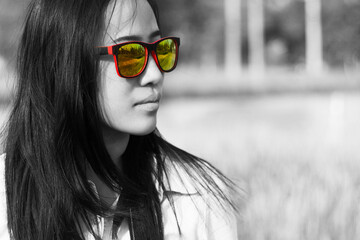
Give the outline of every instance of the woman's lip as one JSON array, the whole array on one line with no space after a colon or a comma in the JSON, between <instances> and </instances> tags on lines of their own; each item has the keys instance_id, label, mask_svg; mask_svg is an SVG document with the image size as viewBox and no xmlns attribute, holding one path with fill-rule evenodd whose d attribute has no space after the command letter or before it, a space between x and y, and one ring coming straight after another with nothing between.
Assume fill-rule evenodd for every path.
<instances>
[{"instance_id":1,"label":"woman's lip","mask_svg":"<svg viewBox=\"0 0 360 240\"><path fill-rule=\"evenodd\" d=\"M135 106L138 105L148 104L153 103L157 103L158 105L159 101L160 100L153 100L155 101L150 100L149 101L145 101L137 102L135 105Z\"/></svg>"},{"instance_id":2,"label":"woman's lip","mask_svg":"<svg viewBox=\"0 0 360 240\"><path fill-rule=\"evenodd\" d=\"M156 101L152 102L148 102L140 103L135 105L136 108L139 109L151 112L156 111L159 109L159 101Z\"/></svg>"},{"instance_id":3,"label":"woman's lip","mask_svg":"<svg viewBox=\"0 0 360 240\"><path fill-rule=\"evenodd\" d=\"M159 108L159 104L161 96L162 95L158 94L154 93L156 94L152 94L145 98L135 103L134 105L136 108L137 109L142 111L153 112L157 111Z\"/></svg>"},{"instance_id":4,"label":"woman's lip","mask_svg":"<svg viewBox=\"0 0 360 240\"><path fill-rule=\"evenodd\" d=\"M135 106L138 105L146 104L151 103L155 103L159 104L160 99L160 95L154 94L155 95L151 95L146 98L135 103Z\"/></svg>"}]
</instances>

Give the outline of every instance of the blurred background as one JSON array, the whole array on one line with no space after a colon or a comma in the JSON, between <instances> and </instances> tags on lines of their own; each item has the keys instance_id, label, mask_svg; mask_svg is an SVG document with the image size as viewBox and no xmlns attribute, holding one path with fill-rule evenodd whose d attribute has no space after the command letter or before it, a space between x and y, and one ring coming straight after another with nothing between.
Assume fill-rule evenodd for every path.
<instances>
[{"instance_id":1,"label":"blurred background","mask_svg":"<svg viewBox=\"0 0 360 240\"><path fill-rule=\"evenodd\" d=\"M166 75L163 105L159 111L158 128L167 140L192 153L208 160L237 182L246 193L240 202L241 208L239 215L239 239L318 239L360 239L360 69L360 0L159 0L161 13L161 25L164 35L175 35L181 38L181 53L178 68L173 72ZM28 0L0 0L0 124L5 122L10 108L14 82L14 68L16 49Z\"/></svg>"}]
</instances>

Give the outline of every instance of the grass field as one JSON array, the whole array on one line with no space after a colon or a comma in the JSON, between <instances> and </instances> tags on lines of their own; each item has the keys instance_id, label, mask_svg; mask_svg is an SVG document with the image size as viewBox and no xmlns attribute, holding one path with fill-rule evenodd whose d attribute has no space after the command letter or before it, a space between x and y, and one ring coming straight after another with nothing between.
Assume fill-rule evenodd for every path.
<instances>
[{"instance_id":1,"label":"grass field","mask_svg":"<svg viewBox=\"0 0 360 240\"><path fill-rule=\"evenodd\" d=\"M267 94L247 93L250 88L239 88L240 92L228 91L232 94L213 94L207 97L196 96L186 97L182 94L164 99L159 112L158 128L166 139L184 149L208 160L228 175L239 181L246 194L239 217L239 239L256 240L287 240L308 239L325 240L332 239L341 240L360 239L360 106L360 92L348 90L359 83L351 80L346 89L318 91L281 91L281 87ZM0 124L5 121L8 111L6 104L0 104ZM172 84L166 83L170 90L167 97L181 85L176 82ZM196 82L197 87L205 86L200 82Z\"/></svg>"},{"instance_id":2,"label":"grass field","mask_svg":"<svg viewBox=\"0 0 360 240\"><path fill-rule=\"evenodd\" d=\"M159 128L165 137L179 146L210 161L230 176L241 181L243 187L247 193L247 199L239 218L239 239L274 239L278 240L315 239L360 239L360 174L360 93L339 93L274 95L258 97L240 97L179 99L165 101L160 111Z\"/></svg>"}]
</instances>

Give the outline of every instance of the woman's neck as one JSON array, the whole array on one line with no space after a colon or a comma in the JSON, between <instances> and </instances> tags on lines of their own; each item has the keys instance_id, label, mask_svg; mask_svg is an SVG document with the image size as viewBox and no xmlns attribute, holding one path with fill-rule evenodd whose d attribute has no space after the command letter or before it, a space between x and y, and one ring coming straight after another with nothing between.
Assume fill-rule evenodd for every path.
<instances>
[{"instance_id":1,"label":"woman's neck","mask_svg":"<svg viewBox=\"0 0 360 240\"><path fill-rule=\"evenodd\" d=\"M104 125L102 128L102 132L105 146L114 164L118 167L121 172L122 169L122 159L121 157L125 151L128 144L130 135L126 133L121 132ZM119 195L113 191L110 187L106 185L102 179L90 168L87 174L88 179L92 181L95 185L100 198L101 199L111 206L117 197Z\"/></svg>"},{"instance_id":2,"label":"woman's neck","mask_svg":"<svg viewBox=\"0 0 360 240\"><path fill-rule=\"evenodd\" d=\"M115 165L119 167L121 171L121 157L125 151L127 147L129 141L130 135L127 133L121 132L114 129L106 125L105 124L102 128L103 137L105 145L106 148L111 158Z\"/></svg>"}]
</instances>

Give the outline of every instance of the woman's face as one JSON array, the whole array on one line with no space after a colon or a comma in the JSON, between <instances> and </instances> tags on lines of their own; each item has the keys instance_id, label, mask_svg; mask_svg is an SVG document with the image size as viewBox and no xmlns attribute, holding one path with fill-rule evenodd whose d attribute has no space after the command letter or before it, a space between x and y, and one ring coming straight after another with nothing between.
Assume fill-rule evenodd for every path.
<instances>
[{"instance_id":1,"label":"woman's face","mask_svg":"<svg viewBox=\"0 0 360 240\"><path fill-rule=\"evenodd\" d=\"M144 135L153 131L156 126L156 119L162 92L163 78L163 74L158 68L154 60L150 55L146 68L140 76L130 79L122 78L117 75L113 56L109 56L106 60L101 61L101 71L100 100L105 126L116 131L136 135ZM134 40L148 42L152 42L160 38L159 28L154 14L151 7L146 0L139 0L135 4L133 0L123 0L119 1L112 1L107 10L105 24L107 28L103 46L107 46Z\"/></svg>"}]
</instances>

